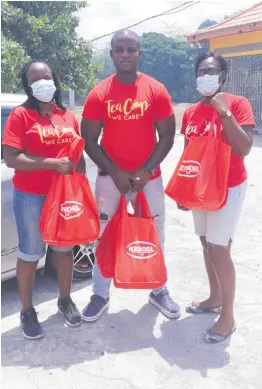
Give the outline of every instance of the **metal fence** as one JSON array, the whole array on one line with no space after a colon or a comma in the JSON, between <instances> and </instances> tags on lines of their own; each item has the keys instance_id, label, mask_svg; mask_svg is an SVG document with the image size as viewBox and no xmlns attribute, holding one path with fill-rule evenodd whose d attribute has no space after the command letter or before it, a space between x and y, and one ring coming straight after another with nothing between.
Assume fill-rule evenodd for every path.
<instances>
[{"instance_id":1,"label":"metal fence","mask_svg":"<svg viewBox=\"0 0 262 389\"><path fill-rule=\"evenodd\" d=\"M224 86L224 90L229 93L243 96L248 99L252 106L256 121L256 125L260 128L262 127L262 55L251 55L247 56L227 58L228 70L228 75L227 80Z\"/></svg>"}]
</instances>

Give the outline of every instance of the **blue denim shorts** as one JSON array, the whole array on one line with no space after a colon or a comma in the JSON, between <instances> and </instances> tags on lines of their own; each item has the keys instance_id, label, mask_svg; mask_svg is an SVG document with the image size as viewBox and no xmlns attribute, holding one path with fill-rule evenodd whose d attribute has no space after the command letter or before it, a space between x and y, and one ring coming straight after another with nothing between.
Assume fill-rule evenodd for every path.
<instances>
[{"instance_id":1,"label":"blue denim shorts","mask_svg":"<svg viewBox=\"0 0 262 389\"><path fill-rule=\"evenodd\" d=\"M25 261L34 262L39 260L46 254L46 245L43 241L39 226L39 222L46 195L38 195L22 192L14 189L14 210L17 228L18 238L18 257ZM70 252L74 247L62 247L49 246L53 251L64 252Z\"/></svg>"}]
</instances>

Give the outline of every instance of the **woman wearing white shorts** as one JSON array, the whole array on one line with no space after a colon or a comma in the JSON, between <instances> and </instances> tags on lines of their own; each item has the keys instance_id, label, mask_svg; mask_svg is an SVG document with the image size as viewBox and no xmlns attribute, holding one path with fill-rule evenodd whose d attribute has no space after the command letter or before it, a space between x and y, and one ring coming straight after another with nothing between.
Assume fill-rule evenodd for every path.
<instances>
[{"instance_id":1,"label":"woman wearing white shorts","mask_svg":"<svg viewBox=\"0 0 262 389\"><path fill-rule=\"evenodd\" d=\"M250 151L253 140L254 119L251 106L246 98L221 92L227 73L227 67L225 59L218 54L208 53L201 56L196 64L197 89L204 96L203 100L187 108L183 117L181 133L185 135L185 147L190 137L206 136L209 130L212 117L216 115L214 130L220 130L224 141L232 147L228 184L228 196L226 204L220 209L216 211L192 211L193 215L195 230L201 241L210 288L210 296L206 301L194 302L187 308L187 312L194 314L199 313L217 313L221 316L211 329L206 330L204 338L208 343L216 343L226 339L235 331L235 324L233 310L235 287L235 271L230 251L241 212L247 186L247 174L243 159ZM178 209L185 209L178 204Z\"/></svg>"}]
</instances>

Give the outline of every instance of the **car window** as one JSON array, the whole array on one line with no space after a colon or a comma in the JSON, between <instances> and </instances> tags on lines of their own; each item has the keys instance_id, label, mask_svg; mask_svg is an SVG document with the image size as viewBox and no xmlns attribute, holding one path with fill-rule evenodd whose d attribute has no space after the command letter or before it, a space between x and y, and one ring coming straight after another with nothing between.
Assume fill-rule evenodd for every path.
<instances>
[{"instance_id":1,"label":"car window","mask_svg":"<svg viewBox=\"0 0 262 389\"><path fill-rule=\"evenodd\" d=\"M3 155L2 140L4 129L5 124L8 117L11 112L13 111L14 107L3 107L2 105L1 110L1 161L3 161Z\"/></svg>"}]
</instances>

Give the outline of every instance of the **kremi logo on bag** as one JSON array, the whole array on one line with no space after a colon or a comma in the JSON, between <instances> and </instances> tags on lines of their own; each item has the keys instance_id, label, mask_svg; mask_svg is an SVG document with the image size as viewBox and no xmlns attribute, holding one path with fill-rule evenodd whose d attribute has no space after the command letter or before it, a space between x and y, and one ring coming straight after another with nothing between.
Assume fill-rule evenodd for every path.
<instances>
[{"instance_id":1,"label":"kremi logo on bag","mask_svg":"<svg viewBox=\"0 0 262 389\"><path fill-rule=\"evenodd\" d=\"M183 160L179 169L178 176L192 178L196 177L200 172L201 166L202 165L198 162L193 160Z\"/></svg>"},{"instance_id":2,"label":"kremi logo on bag","mask_svg":"<svg viewBox=\"0 0 262 389\"><path fill-rule=\"evenodd\" d=\"M139 241L135 241L126 246L126 251L127 253L130 257L140 259L148 259L154 257L157 253L157 247L153 244L149 242Z\"/></svg>"},{"instance_id":3,"label":"kremi logo on bag","mask_svg":"<svg viewBox=\"0 0 262 389\"><path fill-rule=\"evenodd\" d=\"M60 210L59 215L63 217L66 220L72 219L80 216L84 211L83 205L81 203L74 201L66 201L60 206Z\"/></svg>"}]
</instances>

